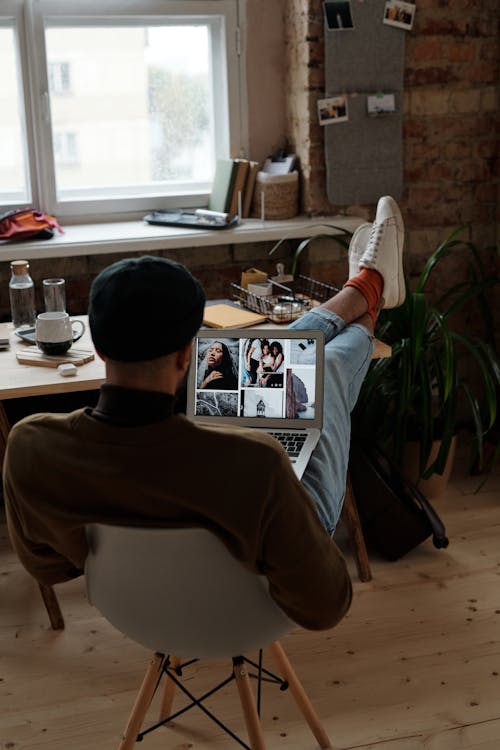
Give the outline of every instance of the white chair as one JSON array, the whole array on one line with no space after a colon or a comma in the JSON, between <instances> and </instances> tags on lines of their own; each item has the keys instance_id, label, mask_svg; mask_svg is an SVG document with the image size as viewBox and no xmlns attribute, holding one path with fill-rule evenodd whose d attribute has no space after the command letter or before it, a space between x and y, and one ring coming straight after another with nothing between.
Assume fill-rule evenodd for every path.
<instances>
[{"instance_id":1,"label":"white chair","mask_svg":"<svg viewBox=\"0 0 500 750\"><path fill-rule=\"evenodd\" d=\"M281 689L289 689L322 749L332 747L312 705L277 639L296 626L275 603L269 594L266 579L249 571L231 555L223 543L211 532L202 528L172 529L126 527L92 524L87 527L89 550L85 570L89 599L110 623L135 641L154 651L119 748L129 750L148 733L196 705L243 746L252 750L266 750L259 716L261 679L278 683ZM210 696L234 678L237 685L250 745L245 744L201 703L209 694L195 698L178 679L187 664L204 657L231 657L232 663L231 676L209 692ZM140 732L145 716L163 675L166 679L159 722ZM282 676L278 677L262 667L262 647L268 646ZM176 685L190 698L191 704L174 714L171 710ZM258 687L257 705L250 685L249 676L257 677ZM259 648L259 660L256 664L242 655ZM248 665L258 674L249 674Z\"/></svg>"}]
</instances>

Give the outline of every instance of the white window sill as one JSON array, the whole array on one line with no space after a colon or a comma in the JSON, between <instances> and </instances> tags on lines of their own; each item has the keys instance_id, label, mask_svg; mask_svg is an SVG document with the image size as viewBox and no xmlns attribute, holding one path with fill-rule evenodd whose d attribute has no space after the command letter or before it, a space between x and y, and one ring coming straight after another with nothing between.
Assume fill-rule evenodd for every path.
<instances>
[{"instance_id":1,"label":"white window sill","mask_svg":"<svg viewBox=\"0 0 500 750\"><path fill-rule=\"evenodd\" d=\"M352 232L364 221L360 218L338 215L308 218L302 215L289 220L274 220L245 219L235 228L224 230L205 230L154 226L142 221L73 225L64 228L65 234L56 234L51 240L13 243L0 242L0 260L48 258L134 252L146 252L187 247L204 247L279 240L285 238L301 239L324 233L340 233L325 229L325 225L335 225Z\"/></svg>"}]
</instances>

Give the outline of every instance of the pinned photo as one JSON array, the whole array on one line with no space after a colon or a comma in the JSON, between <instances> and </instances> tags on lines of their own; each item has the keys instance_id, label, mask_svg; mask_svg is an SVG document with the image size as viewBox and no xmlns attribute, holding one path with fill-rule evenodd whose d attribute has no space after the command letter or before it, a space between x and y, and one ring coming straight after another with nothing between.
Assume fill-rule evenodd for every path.
<instances>
[{"instance_id":1,"label":"pinned photo","mask_svg":"<svg viewBox=\"0 0 500 750\"><path fill-rule=\"evenodd\" d=\"M331 98L319 100L318 103L318 108L319 124L322 125L332 124L348 121L348 114L347 95L340 95Z\"/></svg>"},{"instance_id":2,"label":"pinned photo","mask_svg":"<svg viewBox=\"0 0 500 750\"><path fill-rule=\"evenodd\" d=\"M324 10L328 29L336 30L353 29L354 27L351 10L351 5L349 0L336 0L332 1L324 2Z\"/></svg>"},{"instance_id":3,"label":"pinned photo","mask_svg":"<svg viewBox=\"0 0 500 750\"><path fill-rule=\"evenodd\" d=\"M380 115L394 113L396 108L395 101L395 95L392 93L387 94L383 93L372 94L367 96L367 111L369 115Z\"/></svg>"},{"instance_id":4,"label":"pinned photo","mask_svg":"<svg viewBox=\"0 0 500 750\"><path fill-rule=\"evenodd\" d=\"M412 29L416 7L414 3L403 2L400 0L387 0L385 6L383 22L388 25L390 25L408 30Z\"/></svg>"}]
</instances>

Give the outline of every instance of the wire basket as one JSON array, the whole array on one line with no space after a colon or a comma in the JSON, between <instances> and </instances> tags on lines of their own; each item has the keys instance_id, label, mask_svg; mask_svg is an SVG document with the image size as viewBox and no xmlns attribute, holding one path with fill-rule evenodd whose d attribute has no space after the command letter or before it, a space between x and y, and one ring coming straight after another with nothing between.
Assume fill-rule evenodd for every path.
<instances>
[{"instance_id":1,"label":"wire basket","mask_svg":"<svg viewBox=\"0 0 500 750\"><path fill-rule=\"evenodd\" d=\"M302 310L298 313L290 313L290 320L299 317L307 310L325 301L338 293L339 289L329 284L315 280L307 276L299 275L287 286L268 279L273 286L271 295L262 296L252 293L235 283L230 284L232 300L253 311L264 315L275 322L286 322L284 318L277 319L273 315L274 308L280 302L280 298L292 298L302 303Z\"/></svg>"}]
</instances>

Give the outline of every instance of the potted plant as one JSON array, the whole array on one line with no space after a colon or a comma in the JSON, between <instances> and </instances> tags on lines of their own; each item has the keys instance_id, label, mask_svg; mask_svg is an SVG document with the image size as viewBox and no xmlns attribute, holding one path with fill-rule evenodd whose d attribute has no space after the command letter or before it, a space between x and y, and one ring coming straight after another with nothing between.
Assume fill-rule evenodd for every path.
<instances>
[{"instance_id":1,"label":"potted plant","mask_svg":"<svg viewBox=\"0 0 500 750\"><path fill-rule=\"evenodd\" d=\"M456 239L465 226L455 230L429 257L412 291L406 278L407 296L402 307L381 311L375 335L392 347L392 357L373 361L363 386L353 416L353 435L367 443L374 442L401 467L405 443L409 440L417 441L419 449L417 479L428 479L431 475L443 473L457 430L466 423L473 428L473 448L481 465L484 439L495 423L500 381L500 362L494 348L492 316L486 293L499 283L499 278L486 274L479 251L472 243ZM446 257L465 253L468 259L469 279L451 285L432 303L428 288L429 282ZM472 305L478 310L484 326L483 335L464 331L464 311L470 311ZM440 440L437 456L430 458L435 440Z\"/></svg>"}]
</instances>

